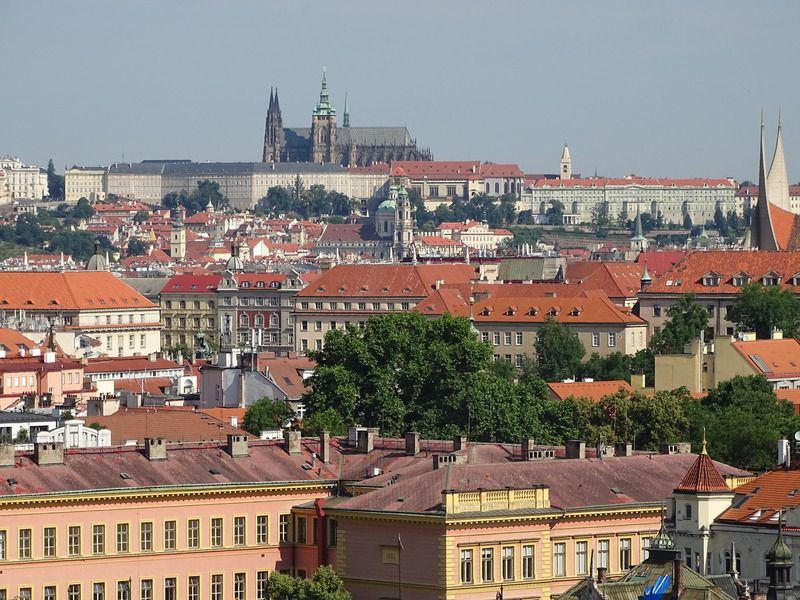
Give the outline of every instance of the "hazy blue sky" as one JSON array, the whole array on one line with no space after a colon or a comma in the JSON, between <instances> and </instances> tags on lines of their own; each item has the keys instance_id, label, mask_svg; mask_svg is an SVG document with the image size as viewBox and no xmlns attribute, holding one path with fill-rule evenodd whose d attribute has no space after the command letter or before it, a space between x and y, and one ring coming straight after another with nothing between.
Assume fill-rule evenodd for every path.
<instances>
[{"instance_id":1,"label":"hazy blue sky","mask_svg":"<svg viewBox=\"0 0 800 600\"><path fill-rule=\"evenodd\" d=\"M348 91L353 125L407 125L421 146L429 146L437 159L474 159L518 163L528 172L556 172L562 144L569 142L575 170L584 174L670 176L756 176L759 110L766 110L768 153L772 148L777 111L782 105L789 178L800 178L800 79L796 74L800 51L800 2L792 0L770 2L716 1L690 2L533 2L423 0L406 2L293 0L281 3L248 1L0 1L0 49L4 58L0 75L0 153L17 155L27 162L43 164L52 156L60 170L65 164L109 164L122 159L171 158L232 161L260 159L269 85L278 85L285 126L307 126L319 91L321 67L327 66L330 95L340 114Z\"/></svg>"}]
</instances>

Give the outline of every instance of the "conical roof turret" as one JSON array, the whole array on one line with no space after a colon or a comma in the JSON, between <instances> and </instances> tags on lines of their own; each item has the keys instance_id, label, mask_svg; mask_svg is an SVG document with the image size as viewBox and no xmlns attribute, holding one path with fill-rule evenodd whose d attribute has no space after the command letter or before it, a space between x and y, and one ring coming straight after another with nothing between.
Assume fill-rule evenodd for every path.
<instances>
[{"instance_id":1,"label":"conical roof turret","mask_svg":"<svg viewBox=\"0 0 800 600\"><path fill-rule=\"evenodd\" d=\"M773 158L768 172L766 178L766 196L768 201L786 210L790 210L789 183L782 139L782 125L780 113L779 112L775 148Z\"/></svg>"}]
</instances>

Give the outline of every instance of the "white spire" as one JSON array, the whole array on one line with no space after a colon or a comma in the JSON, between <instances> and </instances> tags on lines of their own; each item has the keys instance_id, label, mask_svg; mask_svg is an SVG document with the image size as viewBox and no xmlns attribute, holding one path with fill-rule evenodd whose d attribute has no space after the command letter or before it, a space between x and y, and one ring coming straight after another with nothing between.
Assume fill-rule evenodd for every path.
<instances>
[{"instance_id":1,"label":"white spire","mask_svg":"<svg viewBox=\"0 0 800 600\"><path fill-rule=\"evenodd\" d=\"M565 143L563 148L561 160L564 161L571 161L571 159L569 149L567 144Z\"/></svg>"},{"instance_id":2,"label":"white spire","mask_svg":"<svg viewBox=\"0 0 800 600\"><path fill-rule=\"evenodd\" d=\"M28 254L26 250L24 253L23 266L27 269L29 265L28 258Z\"/></svg>"},{"instance_id":3,"label":"white spire","mask_svg":"<svg viewBox=\"0 0 800 600\"><path fill-rule=\"evenodd\" d=\"M782 140L782 129L781 116L779 111L778 124L775 148L773 157L766 180L766 193L768 201L786 210L790 210L789 184Z\"/></svg>"},{"instance_id":4,"label":"white spire","mask_svg":"<svg viewBox=\"0 0 800 600\"><path fill-rule=\"evenodd\" d=\"M565 142L560 162L560 166L559 175L560 179L572 179L572 169L571 158L568 146Z\"/></svg>"}]
</instances>

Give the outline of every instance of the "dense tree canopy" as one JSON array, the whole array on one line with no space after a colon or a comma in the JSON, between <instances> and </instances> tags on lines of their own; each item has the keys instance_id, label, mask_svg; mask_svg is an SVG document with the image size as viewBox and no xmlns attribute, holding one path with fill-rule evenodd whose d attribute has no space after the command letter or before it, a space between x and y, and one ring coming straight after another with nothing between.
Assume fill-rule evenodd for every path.
<instances>
[{"instance_id":1,"label":"dense tree canopy","mask_svg":"<svg viewBox=\"0 0 800 600\"><path fill-rule=\"evenodd\" d=\"M54 163L51 158L48 163L47 171L48 189L48 195L50 198L55 200L64 198L64 176L56 174Z\"/></svg>"},{"instance_id":2,"label":"dense tree canopy","mask_svg":"<svg viewBox=\"0 0 800 600\"><path fill-rule=\"evenodd\" d=\"M275 571L269 577L269 597L273 600L350 600L351 596L344 588L342 580L331 566L323 565L318 568L310 579L295 577Z\"/></svg>"},{"instance_id":3,"label":"dense tree canopy","mask_svg":"<svg viewBox=\"0 0 800 600\"><path fill-rule=\"evenodd\" d=\"M536 358L539 375L547 381L557 381L576 376L581 366L581 361L585 353L585 349L578 337L569 327L556 321L553 317L548 317L538 331L535 344Z\"/></svg>"},{"instance_id":4,"label":"dense tree canopy","mask_svg":"<svg viewBox=\"0 0 800 600\"><path fill-rule=\"evenodd\" d=\"M764 287L760 282L751 282L742 287L727 315L728 320L739 324L743 330L755 332L758 338L769 339L773 329L781 329L786 337L797 337L800 333L800 302L793 291L775 286Z\"/></svg>"},{"instance_id":5,"label":"dense tree canopy","mask_svg":"<svg viewBox=\"0 0 800 600\"><path fill-rule=\"evenodd\" d=\"M313 185L306 190L299 175L292 186L286 187L277 186L269 188L266 196L261 199L258 204L258 211L275 216L280 214L293 215L303 218L331 216L349 217L354 209L354 203L347 195L334 191L327 191L323 185Z\"/></svg>"},{"instance_id":6,"label":"dense tree canopy","mask_svg":"<svg viewBox=\"0 0 800 600\"><path fill-rule=\"evenodd\" d=\"M286 423L292 418L293 412L285 401L279 400L275 400L265 397L260 399L246 410L242 423L242 429L257 436L264 430L283 428Z\"/></svg>"},{"instance_id":7,"label":"dense tree canopy","mask_svg":"<svg viewBox=\"0 0 800 600\"><path fill-rule=\"evenodd\" d=\"M197 187L189 193L185 191L175 192L171 192L165 195L162 201L163 206L172 209L176 209L180 206L185 207L187 215L191 216L196 213L204 211L210 201L215 210L228 206L228 199L219 191L219 183L209 180L197 181Z\"/></svg>"},{"instance_id":8,"label":"dense tree canopy","mask_svg":"<svg viewBox=\"0 0 800 600\"><path fill-rule=\"evenodd\" d=\"M706 308L696 303L694 294L688 293L682 295L677 303L667 310L668 321L659 333L654 334L651 339L650 348L657 353L681 353L686 344L699 338L701 332L707 327L709 315Z\"/></svg>"}]
</instances>

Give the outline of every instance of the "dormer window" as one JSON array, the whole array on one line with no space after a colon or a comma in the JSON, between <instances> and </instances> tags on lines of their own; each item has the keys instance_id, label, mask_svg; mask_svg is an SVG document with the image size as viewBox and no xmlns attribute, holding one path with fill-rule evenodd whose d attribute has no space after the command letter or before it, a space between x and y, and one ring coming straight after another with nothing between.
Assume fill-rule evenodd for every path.
<instances>
[{"instance_id":1,"label":"dormer window","mask_svg":"<svg viewBox=\"0 0 800 600\"><path fill-rule=\"evenodd\" d=\"M702 277L702 285L708 287L712 287L719 286L721 281L721 275L715 272L709 272Z\"/></svg>"},{"instance_id":2,"label":"dormer window","mask_svg":"<svg viewBox=\"0 0 800 600\"><path fill-rule=\"evenodd\" d=\"M551 317L554 317L558 315L560 311L558 307L553 307L548 311L547 315Z\"/></svg>"},{"instance_id":3,"label":"dormer window","mask_svg":"<svg viewBox=\"0 0 800 600\"><path fill-rule=\"evenodd\" d=\"M762 277L762 284L765 286L775 286L780 285L782 279L780 274L773 272L769 272Z\"/></svg>"},{"instance_id":4,"label":"dormer window","mask_svg":"<svg viewBox=\"0 0 800 600\"><path fill-rule=\"evenodd\" d=\"M243 281L241 285L242 288L248 288L250 287L250 283L246 281Z\"/></svg>"},{"instance_id":5,"label":"dormer window","mask_svg":"<svg viewBox=\"0 0 800 600\"><path fill-rule=\"evenodd\" d=\"M539 312L539 308L537 307L530 307L526 314L529 316L536 316Z\"/></svg>"},{"instance_id":6,"label":"dormer window","mask_svg":"<svg viewBox=\"0 0 800 600\"><path fill-rule=\"evenodd\" d=\"M507 316L512 316L516 314L517 310L517 308L512 306L510 306L506 309L505 314Z\"/></svg>"},{"instance_id":7,"label":"dormer window","mask_svg":"<svg viewBox=\"0 0 800 600\"><path fill-rule=\"evenodd\" d=\"M582 309L579 307L575 307L569 312L570 316L574 317L578 317L582 313Z\"/></svg>"},{"instance_id":8,"label":"dormer window","mask_svg":"<svg viewBox=\"0 0 800 600\"><path fill-rule=\"evenodd\" d=\"M737 287L741 287L745 285L750 282L750 277L747 273L739 272L733 276L732 281L733 286Z\"/></svg>"},{"instance_id":9,"label":"dormer window","mask_svg":"<svg viewBox=\"0 0 800 600\"><path fill-rule=\"evenodd\" d=\"M482 309L479 314L483 316L489 316L492 312L493 308L487 306Z\"/></svg>"},{"instance_id":10,"label":"dormer window","mask_svg":"<svg viewBox=\"0 0 800 600\"><path fill-rule=\"evenodd\" d=\"M256 283L256 287L258 288L262 288L265 286L264 281L259 281Z\"/></svg>"}]
</instances>

